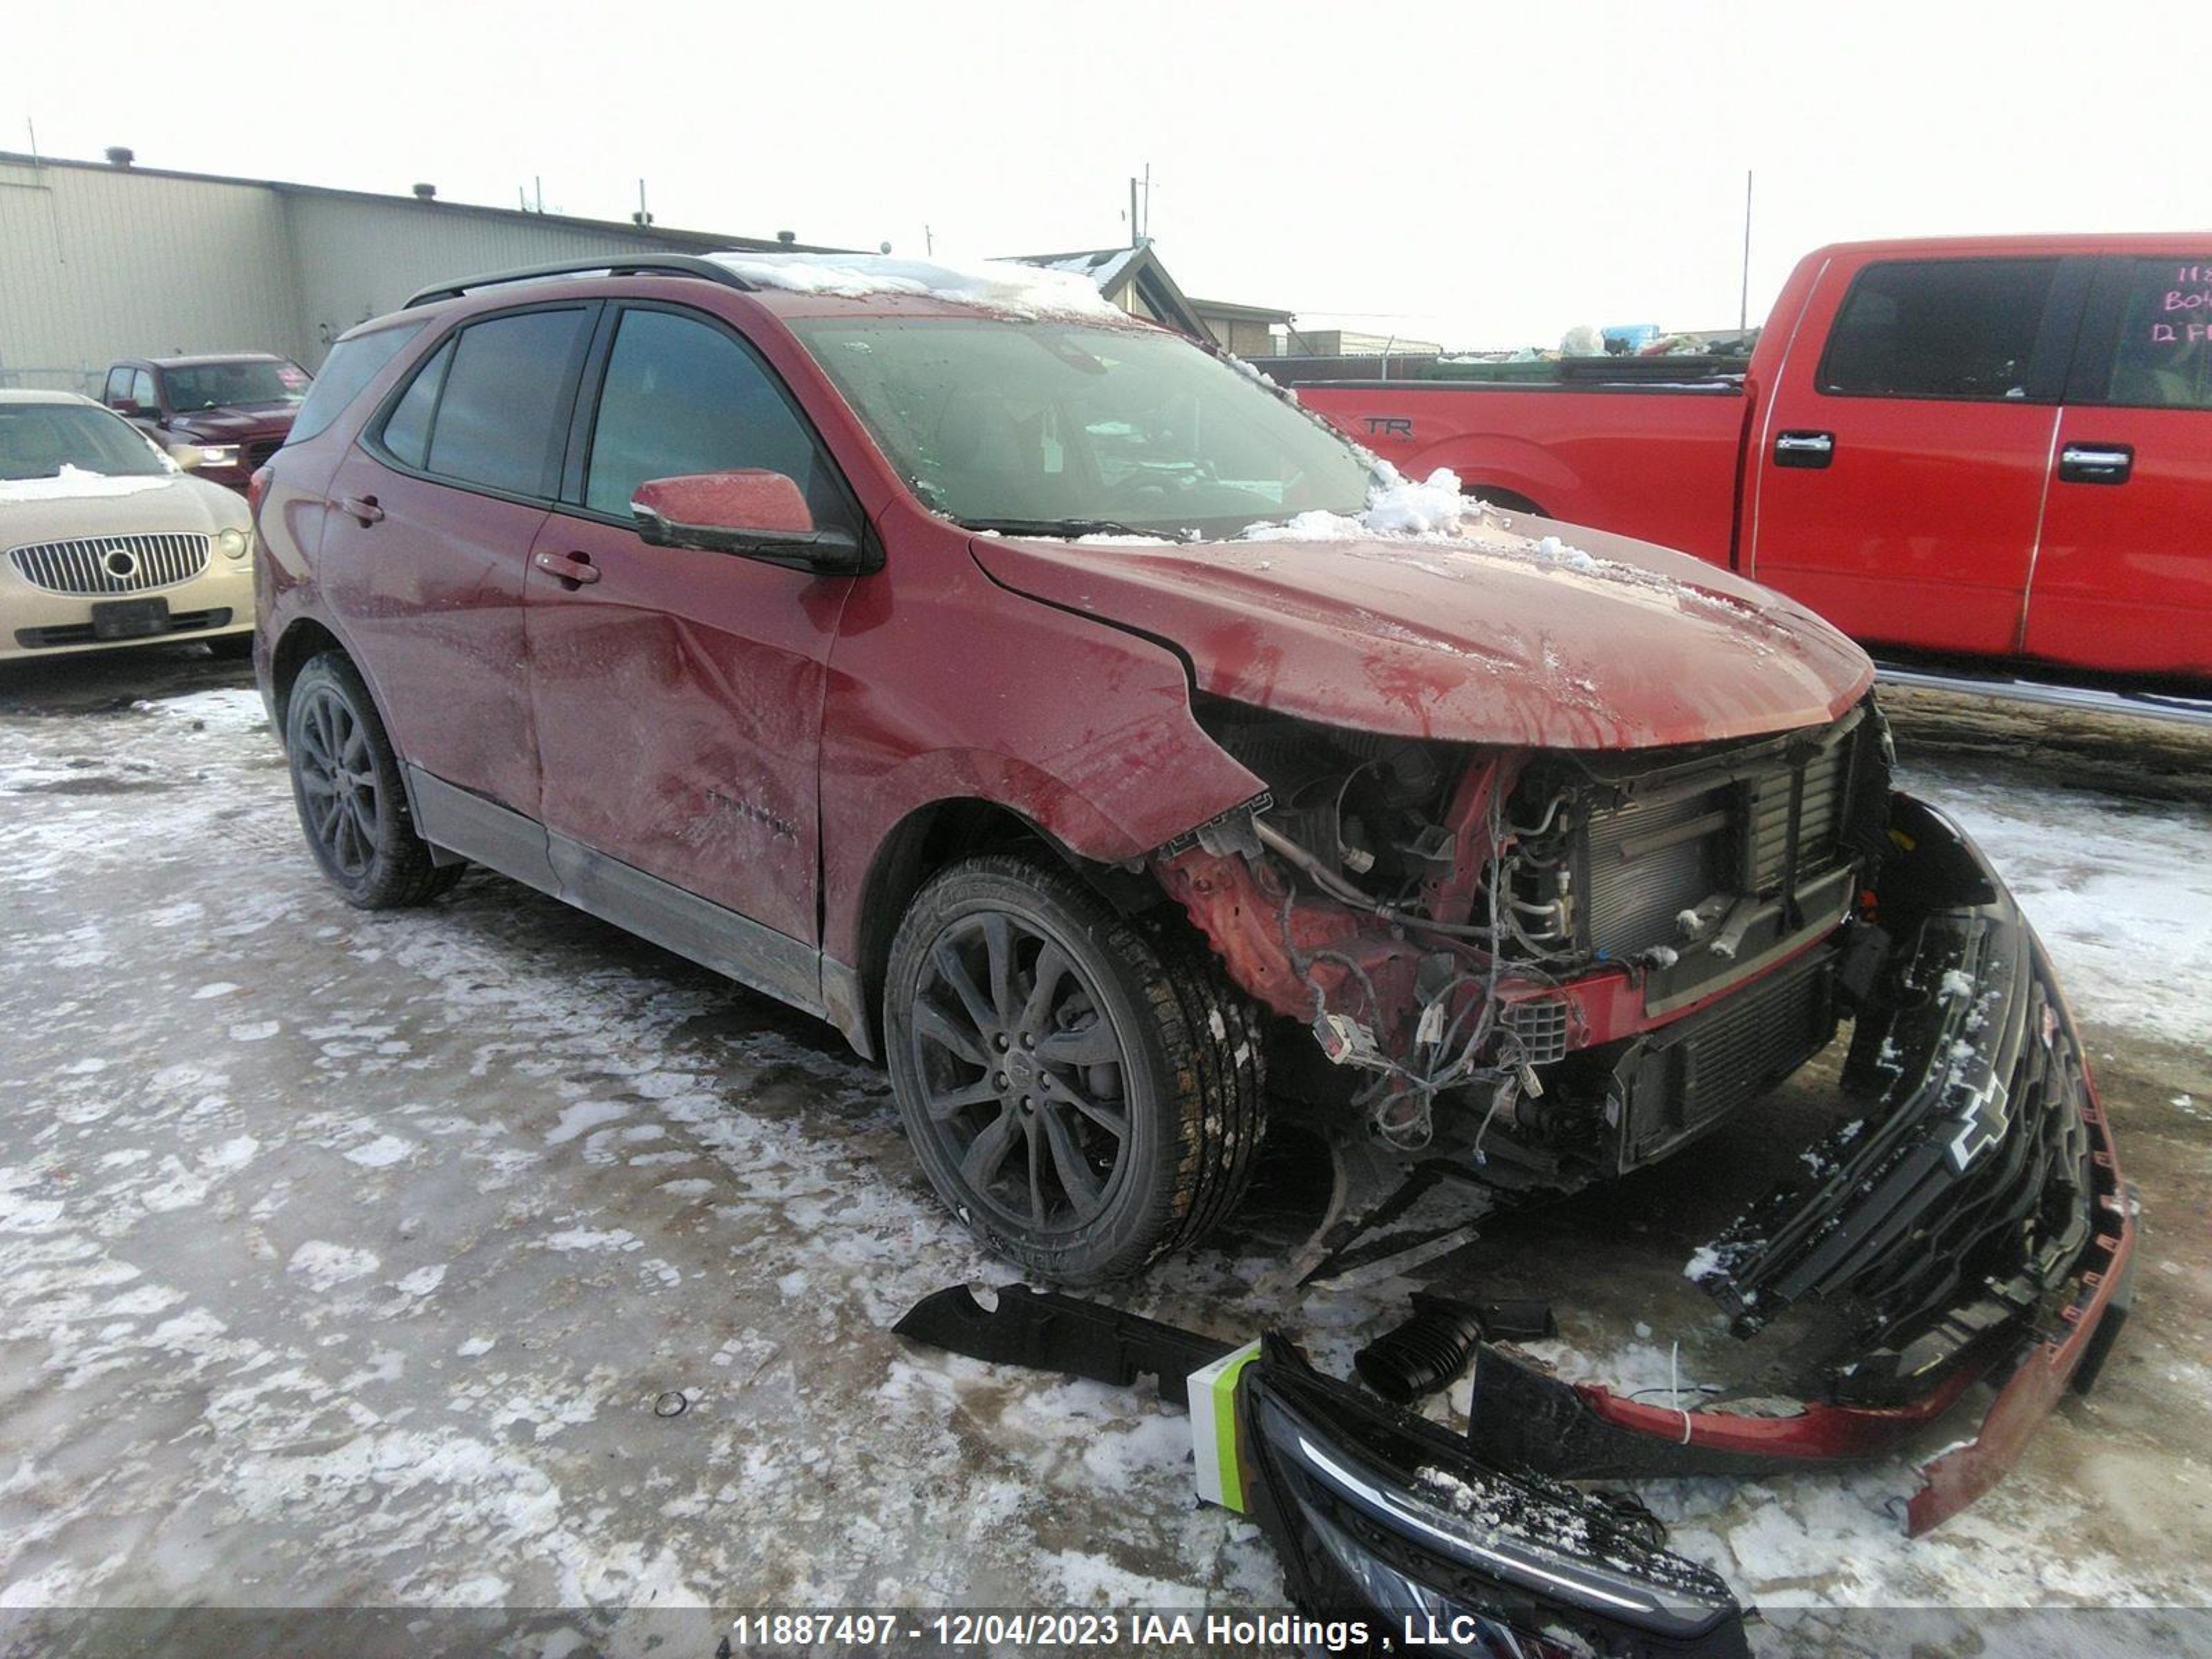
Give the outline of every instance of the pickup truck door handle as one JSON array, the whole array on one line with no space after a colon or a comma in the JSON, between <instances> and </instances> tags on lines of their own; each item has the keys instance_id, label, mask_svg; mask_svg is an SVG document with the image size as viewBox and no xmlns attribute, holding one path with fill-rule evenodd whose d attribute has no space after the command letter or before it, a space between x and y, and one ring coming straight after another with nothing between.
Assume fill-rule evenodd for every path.
<instances>
[{"instance_id":1,"label":"pickup truck door handle","mask_svg":"<svg viewBox=\"0 0 2212 1659\"><path fill-rule=\"evenodd\" d=\"M1778 434L1774 441L1773 458L1778 466L1809 469L1824 469L1829 466L1833 457L1835 446L1833 434L1823 431L1785 431Z\"/></svg>"},{"instance_id":2,"label":"pickup truck door handle","mask_svg":"<svg viewBox=\"0 0 2212 1659\"><path fill-rule=\"evenodd\" d=\"M2060 453L2058 473L2061 481L2081 483L2116 485L2126 483L2131 475L2133 452L2131 446L2085 442L2067 444Z\"/></svg>"},{"instance_id":3,"label":"pickup truck door handle","mask_svg":"<svg viewBox=\"0 0 2212 1659\"><path fill-rule=\"evenodd\" d=\"M538 568L568 585L568 592L581 585L598 582L601 573L591 562L587 555L580 551L565 554L541 552L535 556L534 562Z\"/></svg>"},{"instance_id":4,"label":"pickup truck door handle","mask_svg":"<svg viewBox=\"0 0 2212 1659\"><path fill-rule=\"evenodd\" d=\"M363 527L368 527L383 520L386 515L374 495L359 497L345 496L337 503L342 512L353 518Z\"/></svg>"}]
</instances>

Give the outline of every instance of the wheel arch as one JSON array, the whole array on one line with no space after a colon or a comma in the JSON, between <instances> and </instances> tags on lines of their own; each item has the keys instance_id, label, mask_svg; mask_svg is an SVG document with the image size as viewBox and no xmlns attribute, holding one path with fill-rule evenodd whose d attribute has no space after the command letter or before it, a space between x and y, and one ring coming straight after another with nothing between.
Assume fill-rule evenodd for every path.
<instances>
[{"instance_id":1,"label":"wheel arch","mask_svg":"<svg viewBox=\"0 0 2212 1659\"><path fill-rule=\"evenodd\" d=\"M876 1059L883 1054L882 1000L894 935L916 892L937 873L962 859L982 853L1032 848L1076 875L1126 915L1161 901L1161 891L1150 879L1080 855L1030 817L1009 805L981 797L945 797L913 808L883 837L864 880L854 963L842 963L823 957L825 998L834 1018L862 1055Z\"/></svg>"},{"instance_id":2,"label":"wheel arch","mask_svg":"<svg viewBox=\"0 0 2212 1659\"><path fill-rule=\"evenodd\" d=\"M318 656L333 652L345 658L367 690L378 720L389 738L392 725L374 678L365 662L326 623L313 617L301 617L289 623L270 651L270 705L280 747L284 743L289 695L302 670ZM421 822L413 769L393 746L410 822ZM433 855L441 863L451 860L452 855L434 846Z\"/></svg>"},{"instance_id":3,"label":"wheel arch","mask_svg":"<svg viewBox=\"0 0 2212 1659\"><path fill-rule=\"evenodd\" d=\"M334 650L347 657L359 672L362 665L335 633L320 622L309 617L292 621L270 650L270 683L272 710L280 737L287 717L289 694L302 669L316 656Z\"/></svg>"}]
</instances>

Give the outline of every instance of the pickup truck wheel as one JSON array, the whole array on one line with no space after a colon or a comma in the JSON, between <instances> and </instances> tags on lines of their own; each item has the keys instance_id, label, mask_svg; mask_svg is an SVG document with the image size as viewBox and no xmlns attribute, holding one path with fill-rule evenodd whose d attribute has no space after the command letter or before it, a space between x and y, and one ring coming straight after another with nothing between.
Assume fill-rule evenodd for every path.
<instances>
[{"instance_id":1,"label":"pickup truck wheel","mask_svg":"<svg viewBox=\"0 0 2212 1659\"><path fill-rule=\"evenodd\" d=\"M285 743L296 807L309 847L326 877L349 902L367 910L397 908L422 902L453 885L462 866L437 865L410 819L398 763L360 674L343 654L331 651L315 657L302 669L291 687L285 710Z\"/></svg>"},{"instance_id":2,"label":"pickup truck wheel","mask_svg":"<svg viewBox=\"0 0 2212 1659\"><path fill-rule=\"evenodd\" d=\"M1068 874L1019 855L988 854L940 872L918 895L894 939L885 990L887 1051L896 1097L909 1139L931 1186L981 1240L1040 1279L1089 1285L1132 1274L1166 1251L1193 1243L1228 1213L1249 1182L1262 1132L1261 1054L1244 1007L1204 951L1181 940L1154 940Z\"/></svg>"}]
</instances>

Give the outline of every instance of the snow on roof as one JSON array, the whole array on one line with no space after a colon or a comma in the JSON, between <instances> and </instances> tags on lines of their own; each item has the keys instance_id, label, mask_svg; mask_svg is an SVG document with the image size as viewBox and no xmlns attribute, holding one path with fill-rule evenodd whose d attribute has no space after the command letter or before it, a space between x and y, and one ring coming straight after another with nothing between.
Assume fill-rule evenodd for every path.
<instances>
[{"instance_id":1,"label":"snow on roof","mask_svg":"<svg viewBox=\"0 0 2212 1659\"><path fill-rule=\"evenodd\" d=\"M873 255L776 254L726 252L706 256L756 287L843 298L870 298L898 295L921 296L1022 317L1060 317L1125 319L1127 315L1103 296L1091 281L1076 273L1005 261L917 260Z\"/></svg>"},{"instance_id":2,"label":"snow on roof","mask_svg":"<svg viewBox=\"0 0 2212 1659\"><path fill-rule=\"evenodd\" d=\"M1121 271L1144 251L1133 246L1081 252L1052 256L1020 256L1018 262L1042 269L1071 272L1085 276L1103 292L1112 288Z\"/></svg>"}]
</instances>

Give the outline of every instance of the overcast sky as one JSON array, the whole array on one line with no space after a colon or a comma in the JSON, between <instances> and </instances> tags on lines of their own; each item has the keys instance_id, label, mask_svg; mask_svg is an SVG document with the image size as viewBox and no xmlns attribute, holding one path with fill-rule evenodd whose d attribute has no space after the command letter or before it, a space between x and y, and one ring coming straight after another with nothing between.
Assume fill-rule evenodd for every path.
<instances>
[{"instance_id":1,"label":"overcast sky","mask_svg":"<svg viewBox=\"0 0 2212 1659\"><path fill-rule=\"evenodd\" d=\"M1797 257L1825 240L1904 234L2212 228L2212 37L2201 7L2116 3L1718 5L1151 3L707 3L627 0L619 5L307 0L247 9L130 3L15 8L0 64L0 145L82 158L123 143L149 165L400 192L429 179L444 198L509 205L538 177L549 210L625 218L642 175L660 224L922 253L927 224L940 252L1017 254L1125 242L1128 175L1152 163L1151 234L1186 292L1295 310L1302 319L1474 347L1554 343L1575 323L1731 326L1738 312L1745 170L1757 172L1750 293L1756 319Z\"/></svg>"}]
</instances>

